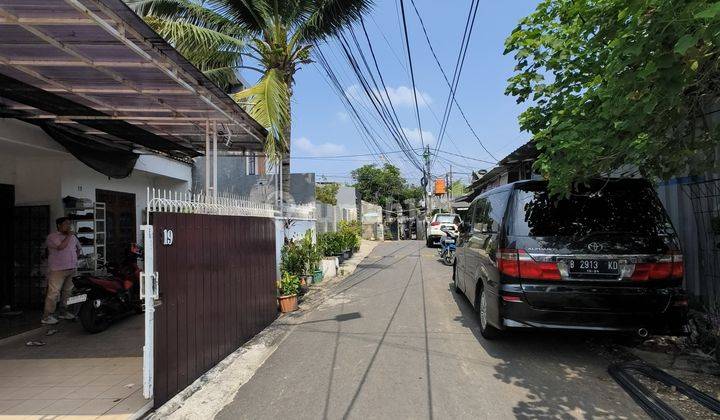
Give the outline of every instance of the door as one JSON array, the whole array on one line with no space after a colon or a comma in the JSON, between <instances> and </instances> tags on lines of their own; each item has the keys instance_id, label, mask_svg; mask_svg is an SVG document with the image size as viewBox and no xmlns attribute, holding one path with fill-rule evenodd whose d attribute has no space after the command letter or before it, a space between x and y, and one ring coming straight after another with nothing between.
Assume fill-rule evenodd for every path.
<instances>
[{"instance_id":1,"label":"door","mask_svg":"<svg viewBox=\"0 0 720 420\"><path fill-rule=\"evenodd\" d=\"M456 252L456 269L457 285L461 290L465 291L465 281L467 266L467 248L470 236L472 232L473 215L476 205L474 201L469 207L462 225L460 226L458 238L458 242Z\"/></svg>"},{"instance_id":2,"label":"door","mask_svg":"<svg viewBox=\"0 0 720 420\"><path fill-rule=\"evenodd\" d=\"M481 253L485 252L484 248L489 236L489 205L486 197L480 197L475 202L472 223L469 234L465 254L466 265L465 290L466 294L471 302L475 305L476 284L479 278L484 277L486 273L482 263Z\"/></svg>"},{"instance_id":3,"label":"door","mask_svg":"<svg viewBox=\"0 0 720 420\"><path fill-rule=\"evenodd\" d=\"M485 196L479 199L474 218L474 222L468 248L469 261L472 261L474 271L468 270L468 278L467 289L468 296L475 296L477 281L483 279L491 295L499 295L499 273L497 269L496 256L498 249L498 240L502 233L501 231L509 197L511 191L502 191ZM488 314L491 318L494 314Z\"/></svg>"},{"instance_id":4,"label":"door","mask_svg":"<svg viewBox=\"0 0 720 420\"><path fill-rule=\"evenodd\" d=\"M96 192L96 201L105 203L106 207L106 236L107 262L119 263L124 257L130 244L137 242L136 233L136 199L135 194L98 189Z\"/></svg>"},{"instance_id":5,"label":"door","mask_svg":"<svg viewBox=\"0 0 720 420\"><path fill-rule=\"evenodd\" d=\"M8 305L13 295L14 275L14 250L14 242L13 238L14 230L14 185L0 184L0 220L3 220L0 224L0 306Z\"/></svg>"},{"instance_id":6,"label":"door","mask_svg":"<svg viewBox=\"0 0 720 420\"><path fill-rule=\"evenodd\" d=\"M50 207L46 205L40 206L18 206L14 208L14 219L12 224L14 232L14 285L10 298L14 307L25 309L41 309L43 305L46 285L44 263L47 256L47 249L45 243L50 227Z\"/></svg>"}]
</instances>

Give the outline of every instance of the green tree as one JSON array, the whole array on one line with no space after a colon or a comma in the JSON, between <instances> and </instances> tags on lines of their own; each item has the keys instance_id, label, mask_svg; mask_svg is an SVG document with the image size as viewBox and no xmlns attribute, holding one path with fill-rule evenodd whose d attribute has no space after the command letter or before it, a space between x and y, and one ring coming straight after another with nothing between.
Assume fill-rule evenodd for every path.
<instances>
[{"instance_id":1,"label":"green tree","mask_svg":"<svg viewBox=\"0 0 720 420\"><path fill-rule=\"evenodd\" d=\"M467 189L463 181L461 180L454 180L451 186L451 191L452 197L456 198L461 196L467 193Z\"/></svg>"},{"instance_id":2,"label":"green tree","mask_svg":"<svg viewBox=\"0 0 720 420\"><path fill-rule=\"evenodd\" d=\"M506 41L506 53L512 53L516 61L516 73L509 81L506 93L516 96L519 103L526 102L530 105L519 118L521 128L530 132L540 152L536 167L549 180L553 193L568 194L573 181L581 181L628 164L637 166L645 176L666 178L676 174L702 171L715 160L714 150L720 139L718 131L708 120L709 107L720 97L720 2L704 0L671 1L663 0L543 0L533 13L523 19Z\"/></svg>"},{"instance_id":3,"label":"green tree","mask_svg":"<svg viewBox=\"0 0 720 420\"><path fill-rule=\"evenodd\" d=\"M309 64L313 45L332 36L361 17L372 6L372 0L201 0L127 0L130 5L159 33L200 69L217 82L226 86L237 82L236 73L238 68L253 68L263 74L257 84L234 95L236 101L244 101L251 116L268 129L265 150L271 160L282 162L283 196L288 198L290 179L291 98L296 73L302 64ZM254 60L258 67L242 66L244 56Z\"/></svg>"},{"instance_id":4,"label":"green tree","mask_svg":"<svg viewBox=\"0 0 720 420\"><path fill-rule=\"evenodd\" d=\"M335 183L331 183L327 184L316 184L316 200L323 203L333 205L337 205L337 193L339 189L339 184Z\"/></svg>"},{"instance_id":5,"label":"green tree","mask_svg":"<svg viewBox=\"0 0 720 420\"><path fill-rule=\"evenodd\" d=\"M396 202L404 203L405 200L410 199L416 201L423 197L423 193L422 188L408 185L407 181L402 177L398 168L392 164L386 163L382 168L375 165L365 165L352 171L351 175L356 182L355 187L360 194L363 200L380 205L384 207L391 203Z\"/></svg>"}]
</instances>

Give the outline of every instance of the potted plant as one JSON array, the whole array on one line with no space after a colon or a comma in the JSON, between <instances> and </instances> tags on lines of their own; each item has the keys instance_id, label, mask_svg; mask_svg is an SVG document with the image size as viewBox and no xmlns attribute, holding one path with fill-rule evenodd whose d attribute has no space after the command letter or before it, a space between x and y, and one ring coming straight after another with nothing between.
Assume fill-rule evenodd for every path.
<instances>
[{"instance_id":1,"label":"potted plant","mask_svg":"<svg viewBox=\"0 0 720 420\"><path fill-rule=\"evenodd\" d=\"M311 284L314 280L315 274L314 274L317 269L322 256L317 245L313 241L313 231L308 229L299 244L299 252L300 252L303 265L303 270L300 278L303 279L307 285Z\"/></svg>"},{"instance_id":2,"label":"potted plant","mask_svg":"<svg viewBox=\"0 0 720 420\"><path fill-rule=\"evenodd\" d=\"M344 261L343 254L343 248L342 240L341 236L339 232L328 232L322 236L323 249L326 256L333 256L338 258L340 265Z\"/></svg>"},{"instance_id":3,"label":"potted plant","mask_svg":"<svg viewBox=\"0 0 720 420\"><path fill-rule=\"evenodd\" d=\"M282 278L278 283L278 294L279 292L278 301L281 313L291 312L298 309L298 291L300 287L299 279L295 276L292 275L287 272L283 272Z\"/></svg>"},{"instance_id":4,"label":"potted plant","mask_svg":"<svg viewBox=\"0 0 720 420\"><path fill-rule=\"evenodd\" d=\"M348 258L352 256L355 250L359 248L361 227L357 221L341 221L339 224L339 229L338 231L342 238L343 246L343 251L346 252L345 257Z\"/></svg>"}]
</instances>

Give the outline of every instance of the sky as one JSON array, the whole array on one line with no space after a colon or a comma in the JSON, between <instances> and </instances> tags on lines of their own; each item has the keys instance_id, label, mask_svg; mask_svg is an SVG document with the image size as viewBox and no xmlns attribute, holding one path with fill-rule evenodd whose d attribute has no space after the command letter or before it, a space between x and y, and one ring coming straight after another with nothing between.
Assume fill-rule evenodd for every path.
<instances>
[{"instance_id":1,"label":"sky","mask_svg":"<svg viewBox=\"0 0 720 420\"><path fill-rule=\"evenodd\" d=\"M529 139L529 134L520 131L517 118L524 108L504 93L508 78L512 75L514 64L513 56L503 56L504 41L521 18L533 11L538 2L527 0L501 1L486 1L480 3L456 97L477 134L494 158L484 151L463 120L457 108L453 109L439 155L431 170L434 176L445 176L452 163L453 178L468 181L471 170L488 169L493 165L476 160L497 161ZM296 75L292 106L292 172L315 172L318 180L351 183L350 171L364 164L385 162L380 156L342 156L373 153L366 145L336 92L329 85L319 64L304 65ZM373 10L364 20L388 91L407 137L416 147L420 147L420 134L415 116L412 86L409 74L397 0L377 0ZM410 45L419 104L424 144L436 145L441 119L449 89L431 55L417 18L409 1L405 0ZM415 0L426 26L431 42L446 73L451 79L471 1L448 0L441 2L430 0ZM331 41L321 47L341 81L346 93L361 109L369 105L336 41ZM420 172L403 159L401 153L389 153L384 157L399 168L410 183L419 184ZM363 113L366 119L381 135L378 140L385 152L400 150L387 131L368 113Z\"/></svg>"}]
</instances>

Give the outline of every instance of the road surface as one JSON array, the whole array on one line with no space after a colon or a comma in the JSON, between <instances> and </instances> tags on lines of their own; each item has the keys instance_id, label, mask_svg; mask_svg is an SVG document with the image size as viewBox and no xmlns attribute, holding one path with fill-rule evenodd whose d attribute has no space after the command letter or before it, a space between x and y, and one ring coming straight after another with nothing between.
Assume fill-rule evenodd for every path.
<instances>
[{"instance_id":1,"label":"road surface","mask_svg":"<svg viewBox=\"0 0 720 420\"><path fill-rule=\"evenodd\" d=\"M513 333L491 343L481 337L476 317L467 299L451 290L451 268L439 263L436 249L426 249L421 241L384 242L374 250L352 276L335 286L330 297L317 309L305 315L274 353L217 417L224 419L319 419L434 418L438 419L575 418L646 418L643 413L606 373L608 363L595 336L550 333Z\"/></svg>"}]
</instances>

